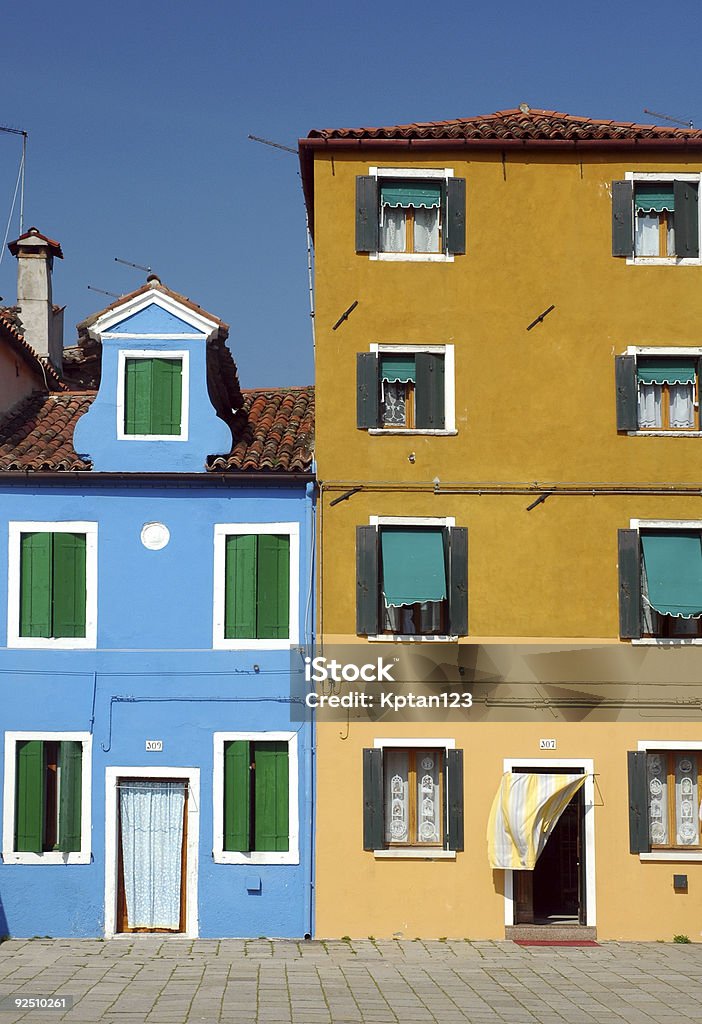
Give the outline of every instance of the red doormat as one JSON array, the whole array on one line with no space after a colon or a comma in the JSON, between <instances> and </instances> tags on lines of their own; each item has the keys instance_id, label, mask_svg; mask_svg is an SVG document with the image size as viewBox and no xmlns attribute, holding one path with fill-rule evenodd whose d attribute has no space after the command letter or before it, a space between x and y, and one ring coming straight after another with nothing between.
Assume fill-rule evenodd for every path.
<instances>
[{"instance_id":1,"label":"red doormat","mask_svg":"<svg viewBox=\"0 0 702 1024\"><path fill-rule=\"evenodd\" d=\"M601 944L593 940L532 940L526 939L522 940L516 939L515 944L522 946L536 946L575 947L597 947Z\"/></svg>"}]
</instances>

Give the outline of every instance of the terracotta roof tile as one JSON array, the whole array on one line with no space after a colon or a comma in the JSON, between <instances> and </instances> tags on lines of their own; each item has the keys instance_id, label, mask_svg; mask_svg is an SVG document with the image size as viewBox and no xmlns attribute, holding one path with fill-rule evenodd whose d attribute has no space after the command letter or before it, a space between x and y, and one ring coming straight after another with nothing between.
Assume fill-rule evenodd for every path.
<instances>
[{"instance_id":1,"label":"terracotta roof tile","mask_svg":"<svg viewBox=\"0 0 702 1024\"><path fill-rule=\"evenodd\" d=\"M518 140L525 141L551 140L574 141L593 140L702 139L702 130L607 120L600 120L548 110L530 109L524 105L524 109L518 108L496 112L492 114L451 120L384 127L343 128L314 130L309 133L308 139L355 139L359 140L386 139Z\"/></svg>"},{"instance_id":2,"label":"terracotta roof tile","mask_svg":"<svg viewBox=\"0 0 702 1024\"><path fill-rule=\"evenodd\" d=\"M11 308L0 309L0 339L8 344L25 362L37 375L39 381L44 381L49 390L58 391L66 391L67 387L49 360L41 357L27 342L16 321L16 311Z\"/></svg>"},{"instance_id":3,"label":"terracotta roof tile","mask_svg":"<svg viewBox=\"0 0 702 1024\"><path fill-rule=\"evenodd\" d=\"M33 394L18 404L0 423L0 470L65 471L84 471L90 469L90 463L81 459L74 450L72 441L75 424L79 418L88 408L95 396L94 392L60 394Z\"/></svg>"}]
</instances>

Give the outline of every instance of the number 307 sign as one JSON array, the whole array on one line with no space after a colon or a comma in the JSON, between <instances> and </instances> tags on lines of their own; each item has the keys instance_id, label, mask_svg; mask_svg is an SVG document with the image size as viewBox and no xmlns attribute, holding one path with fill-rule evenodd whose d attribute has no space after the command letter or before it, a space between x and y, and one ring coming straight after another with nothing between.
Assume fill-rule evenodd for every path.
<instances>
[{"instance_id":1,"label":"number 307 sign","mask_svg":"<svg viewBox=\"0 0 702 1024\"><path fill-rule=\"evenodd\" d=\"M539 748L542 750L555 750L557 746L556 739L554 738L545 738L539 740Z\"/></svg>"}]
</instances>

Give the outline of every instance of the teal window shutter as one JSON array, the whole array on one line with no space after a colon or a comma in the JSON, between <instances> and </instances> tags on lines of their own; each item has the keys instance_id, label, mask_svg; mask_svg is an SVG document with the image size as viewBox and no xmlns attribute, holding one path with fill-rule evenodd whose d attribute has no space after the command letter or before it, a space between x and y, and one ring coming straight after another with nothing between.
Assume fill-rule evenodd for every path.
<instances>
[{"instance_id":1,"label":"teal window shutter","mask_svg":"<svg viewBox=\"0 0 702 1024\"><path fill-rule=\"evenodd\" d=\"M35 740L30 741L18 741L16 749L15 839L15 851L38 853L43 851L45 805L43 742Z\"/></svg>"},{"instance_id":2,"label":"teal window shutter","mask_svg":"<svg viewBox=\"0 0 702 1024\"><path fill-rule=\"evenodd\" d=\"M251 639L256 637L257 544L257 537L253 535L231 535L226 538L225 561L225 638Z\"/></svg>"},{"instance_id":3,"label":"teal window shutter","mask_svg":"<svg viewBox=\"0 0 702 1024\"><path fill-rule=\"evenodd\" d=\"M152 377L151 368L151 360L138 358L126 358L125 363L125 384L124 407L125 411L124 428L125 435L142 435L151 433L151 381Z\"/></svg>"},{"instance_id":4,"label":"teal window shutter","mask_svg":"<svg viewBox=\"0 0 702 1024\"><path fill-rule=\"evenodd\" d=\"M255 743L255 830L254 851L287 851L289 847L289 780L288 745L286 741L269 741Z\"/></svg>"},{"instance_id":5,"label":"teal window shutter","mask_svg":"<svg viewBox=\"0 0 702 1024\"><path fill-rule=\"evenodd\" d=\"M224 744L224 850L230 851L247 852L251 849L250 816L250 742L245 740L229 741Z\"/></svg>"},{"instance_id":6,"label":"teal window shutter","mask_svg":"<svg viewBox=\"0 0 702 1024\"><path fill-rule=\"evenodd\" d=\"M148 433L156 435L177 435L181 433L182 377L182 360L155 358L146 362L151 362L151 421Z\"/></svg>"},{"instance_id":7,"label":"teal window shutter","mask_svg":"<svg viewBox=\"0 0 702 1024\"><path fill-rule=\"evenodd\" d=\"M78 741L62 741L59 747L60 782L59 789L59 819L58 850L65 852L79 852L81 848L82 773L82 743Z\"/></svg>"},{"instance_id":8,"label":"teal window shutter","mask_svg":"<svg viewBox=\"0 0 702 1024\"><path fill-rule=\"evenodd\" d=\"M21 535L20 544L20 624L19 635L23 637L52 637L52 631L52 533L26 533Z\"/></svg>"},{"instance_id":9,"label":"teal window shutter","mask_svg":"<svg viewBox=\"0 0 702 1024\"><path fill-rule=\"evenodd\" d=\"M290 561L290 535L259 534L257 539L258 543L257 588L257 623L256 638L261 639L285 639L289 637L289 622L290 602L289 583Z\"/></svg>"},{"instance_id":10,"label":"teal window shutter","mask_svg":"<svg viewBox=\"0 0 702 1024\"><path fill-rule=\"evenodd\" d=\"M446 600L447 594L443 529L382 527L381 532L383 591L386 605L391 607Z\"/></svg>"},{"instance_id":11,"label":"teal window shutter","mask_svg":"<svg viewBox=\"0 0 702 1024\"><path fill-rule=\"evenodd\" d=\"M53 538L53 616L51 637L84 637L86 633L86 538L84 534L64 533L54 533Z\"/></svg>"},{"instance_id":12,"label":"teal window shutter","mask_svg":"<svg viewBox=\"0 0 702 1024\"><path fill-rule=\"evenodd\" d=\"M641 540L647 583L649 604L660 614L686 618L702 618L702 542L698 531L642 531Z\"/></svg>"}]
</instances>

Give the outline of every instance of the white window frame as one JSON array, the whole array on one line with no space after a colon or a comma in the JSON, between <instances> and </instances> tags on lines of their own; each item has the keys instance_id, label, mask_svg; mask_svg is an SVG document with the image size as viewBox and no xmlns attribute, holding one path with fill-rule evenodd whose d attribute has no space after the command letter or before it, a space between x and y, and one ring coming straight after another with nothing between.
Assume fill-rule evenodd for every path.
<instances>
[{"instance_id":1,"label":"white window frame","mask_svg":"<svg viewBox=\"0 0 702 1024\"><path fill-rule=\"evenodd\" d=\"M214 649L243 650L284 650L299 643L299 573L300 527L298 522L281 522L277 523L222 523L214 525L214 585L213 608L213 645ZM285 534L290 536L289 599L289 635L286 639L225 638L225 629L225 572L226 538L232 535L255 535L260 534Z\"/></svg>"},{"instance_id":2,"label":"white window frame","mask_svg":"<svg viewBox=\"0 0 702 1024\"><path fill-rule=\"evenodd\" d=\"M379 356L386 353L397 355L423 353L443 355L444 359L444 416L445 424L443 429L384 427L368 428L368 433L375 436L392 435L428 435L451 436L457 434L455 419L455 346L451 344L424 345L408 344L391 344L371 343L370 352Z\"/></svg>"},{"instance_id":3,"label":"white window frame","mask_svg":"<svg viewBox=\"0 0 702 1024\"><path fill-rule=\"evenodd\" d=\"M455 517L405 517L383 516L369 516L369 525L376 527L377 532L381 526L410 526L452 528L456 525ZM458 636L448 635L427 636L421 635L387 634L366 637L369 642L378 642L391 643L395 642L412 643L437 643L454 642L458 640Z\"/></svg>"},{"instance_id":4,"label":"white window frame","mask_svg":"<svg viewBox=\"0 0 702 1024\"><path fill-rule=\"evenodd\" d=\"M398 847L392 847L373 850L374 859L410 859L433 860L456 860L456 851L429 847L423 849L419 847ZM427 749L440 749L446 751L455 749L455 739L447 738L393 738L376 738L373 745L375 749L400 748ZM444 807L442 807L442 816L444 832L446 828L445 814L447 794L444 794Z\"/></svg>"},{"instance_id":5,"label":"white window frame","mask_svg":"<svg viewBox=\"0 0 702 1024\"><path fill-rule=\"evenodd\" d=\"M678 173L666 172L650 172L626 171L624 180L631 181L634 186L638 183L672 182L676 180L680 180L692 182L698 184L698 197L702 200L702 172L682 172ZM657 266L702 266L702 256L694 258L664 257L648 257L632 255L626 258L626 265ZM698 202L698 236L702 243L702 205ZM635 210L633 214L635 231Z\"/></svg>"},{"instance_id":6,"label":"white window frame","mask_svg":"<svg viewBox=\"0 0 702 1024\"><path fill-rule=\"evenodd\" d=\"M654 357L658 356L666 358L685 357L693 359L702 357L702 347L691 347L671 346L667 347L657 346L640 346L628 345L626 351L626 355L635 356L638 364L638 357ZM650 430L638 429L627 431L628 436L702 437L702 430L690 430L686 429L672 430L668 429ZM699 408L700 400L700 386L701 382L696 372L696 389L697 395L694 408ZM637 383L637 398L638 396L638 381Z\"/></svg>"},{"instance_id":7,"label":"white window frame","mask_svg":"<svg viewBox=\"0 0 702 1024\"><path fill-rule=\"evenodd\" d=\"M8 731L4 735L5 752L4 763L3 820L2 860L6 864L38 865L43 864L89 864L91 860L92 735L88 732ZM81 818L81 850L73 852L47 851L39 854L30 852L18 852L14 850L16 768L16 753L17 743L26 740L40 740L44 742L76 741L82 743Z\"/></svg>"},{"instance_id":8,"label":"white window frame","mask_svg":"<svg viewBox=\"0 0 702 1024\"><path fill-rule=\"evenodd\" d=\"M445 182L454 176L454 168L399 168L371 166L368 171L369 175L378 179L387 178L401 178L427 180L436 179ZM450 263L454 262L454 255L445 253L389 253L377 251L369 253L369 260L393 262L423 262Z\"/></svg>"},{"instance_id":9,"label":"white window frame","mask_svg":"<svg viewBox=\"0 0 702 1024\"><path fill-rule=\"evenodd\" d=\"M98 526L97 522L75 521L57 521L23 522L14 521L9 523L8 562L8 601L7 646L14 648L49 649L95 649L97 644L97 534ZM53 638L20 636L20 580L21 558L20 538L22 534L35 532L85 534L86 540L86 637L69 637Z\"/></svg>"},{"instance_id":10,"label":"white window frame","mask_svg":"<svg viewBox=\"0 0 702 1024\"><path fill-rule=\"evenodd\" d=\"M228 864L269 865L278 864L296 865L300 863L299 837L299 762L297 733L289 731L248 731L244 732L214 732L213 807L213 858L215 863ZM285 851L228 851L224 849L224 744L229 741L245 740L252 742L288 742L289 814L289 849Z\"/></svg>"},{"instance_id":11,"label":"white window frame","mask_svg":"<svg viewBox=\"0 0 702 1024\"><path fill-rule=\"evenodd\" d=\"M125 441L187 441L189 433L189 370L190 354L189 350L153 349L120 349L118 353L117 392L117 439ZM181 378L182 393L181 398L181 429L179 434L158 435L154 434L130 434L125 432L124 425L125 407L126 359L167 359L173 361L180 360L182 369Z\"/></svg>"},{"instance_id":12,"label":"white window frame","mask_svg":"<svg viewBox=\"0 0 702 1024\"><path fill-rule=\"evenodd\" d=\"M636 529L640 536L641 530L655 529L659 530L666 529L673 531L688 530L699 530L702 536L702 520L648 520L631 518L630 523L630 529ZM630 643L634 645L651 646L702 646L702 637L676 638L642 637L631 639ZM639 548L641 543L639 538Z\"/></svg>"},{"instance_id":13,"label":"white window frame","mask_svg":"<svg viewBox=\"0 0 702 1024\"><path fill-rule=\"evenodd\" d=\"M659 751L702 752L702 741L690 740L684 741L643 740L637 743L638 752ZM702 847L688 852L681 850L674 850L639 852L639 861L702 862ZM699 827L702 831L702 822Z\"/></svg>"}]
</instances>

